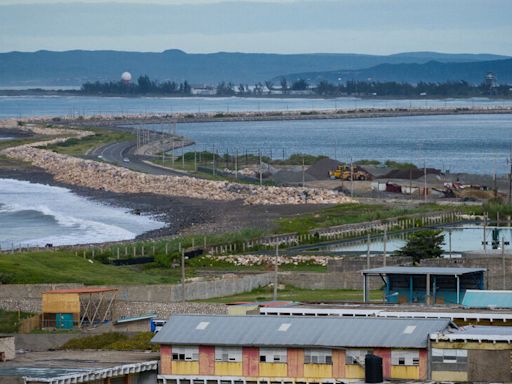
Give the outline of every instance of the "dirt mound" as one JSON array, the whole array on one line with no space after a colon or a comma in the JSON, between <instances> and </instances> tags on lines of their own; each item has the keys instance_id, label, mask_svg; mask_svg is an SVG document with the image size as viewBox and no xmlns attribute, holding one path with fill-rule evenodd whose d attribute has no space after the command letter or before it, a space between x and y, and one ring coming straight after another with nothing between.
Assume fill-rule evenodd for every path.
<instances>
[{"instance_id":1,"label":"dirt mound","mask_svg":"<svg viewBox=\"0 0 512 384\"><path fill-rule=\"evenodd\" d=\"M324 180L329 178L329 171L336 169L338 165L342 164L341 162L328 158L323 158L312 165L306 170L306 174L310 176L316 180Z\"/></svg>"},{"instance_id":2,"label":"dirt mound","mask_svg":"<svg viewBox=\"0 0 512 384\"><path fill-rule=\"evenodd\" d=\"M414 180L424 176L424 168L412 168L408 169L396 169L392 170L380 178L393 179L404 179L408 180L410 178ZM430 168L426 168L427 175L440 175L443 173L438 169Z\"/></svg>"}]
</instances>

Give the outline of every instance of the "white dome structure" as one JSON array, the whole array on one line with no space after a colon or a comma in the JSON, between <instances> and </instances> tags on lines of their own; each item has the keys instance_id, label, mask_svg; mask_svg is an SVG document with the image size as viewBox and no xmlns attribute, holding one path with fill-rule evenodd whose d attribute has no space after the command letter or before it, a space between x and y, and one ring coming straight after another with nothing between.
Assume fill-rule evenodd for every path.
<instances>
[{"instance_id":1,"label":"white dome structure","mask_svg":"<svg viewBox=\"0 0 512 384\"><path fill-rule=\"evenodd\" d=\"M121 80L125 82L130 82L132 80L132 76L130 72L123 72L121 76Z\"/></svg>"}]
</instances>

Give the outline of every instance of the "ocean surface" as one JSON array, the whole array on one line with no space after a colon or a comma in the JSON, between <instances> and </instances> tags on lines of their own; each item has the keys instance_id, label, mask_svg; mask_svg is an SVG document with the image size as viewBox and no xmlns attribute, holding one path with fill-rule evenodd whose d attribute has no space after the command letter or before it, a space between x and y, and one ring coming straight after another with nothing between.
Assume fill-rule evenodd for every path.
<instances>
[{"instance_id":1,"label":"ocean surface","mask_svg":"<svg viewBox=\"0 0 512 384\"><path fill-rule=\"evenodd\" d=\"M68 189L16 180L0 178L0 249L8 249L29 246L43 246L48 243L55 245L83 244L132 239L145 232L163 227L165 224L150 217L130 214L127 209L107 206L77 195Z\"/></svg>"},{"instance_id":2,"label":"ocean surface","mask_svg":"<svg viewBox=\"0 0 512 384\"><path fill-rule=\"evenodd\" d=\"M195 141L198 145L185 149L189 151L216 150L220 155L227 152L243 154L247 152L257 154L260 150L263 155L275 158L287 157L294 153L324 155L343 161L370 159L384 161L388 159L403 162L412 162L423 168L424 161L427 166L453 172L464 172L480 174L492 174L495 168L498 174L506 174L511 166L507 162L512 146L512 114L504 115L491 115L450 115L327 120L237 122L188 123L177 125L177 132ZM156 130L165 130L169 127L158 123L133 127L144 127Z\"/></svg>"},{"instance_id":3,"label":"ocean surface","mask_svg":"<svg viewBox=\"0 0 512 384\"><path fill-rule=\"evenodd\" d=\"M443 230L444 240L444 244L442 247L445 252L449 252L450 248L450 237L449 232L451 232L451 248L452 252L483 251L484 231L484 227L473 225L466 225L458 227L448 227ZM512 242L512 228L508 227L485 227L485 239L488 243L486 249L493 250L492 241L494 240L500 242L503 238L505 242ZM331 246L325 249L336 252L350 251L351 252L367 252L367 242L363 240ZM409 235L400 234L390 236L386 244L387 252L392 252L401 248L406 244ZM382 252L384 248L383 237L373 239L370 243L370 251L375 252ZM493 249L501 249L501 244L496 244ZM510 245L505 245L507 253Z\"/></svg>"},{"instance_id":4,"label":"ocean surface","mask_svg":"<svg viewBox=\"0 0 512 384\"><path fill-rule=\"evenodd\" d=\"M512 99L490 99L482 98L460 99L422 99L418 100L398 99L362 99L350 97L331 99L285 98L255 98L217 97L213 98L197 97L180 98L172 97L118 97L74 96L0 96L0 118L16 118L36 116L70 116L102 114L170 113L175 112L221 112L311 110L374 108L431 108L476 107L493 108L499 106L512 106Z\"/></svg>"}]
</instances>

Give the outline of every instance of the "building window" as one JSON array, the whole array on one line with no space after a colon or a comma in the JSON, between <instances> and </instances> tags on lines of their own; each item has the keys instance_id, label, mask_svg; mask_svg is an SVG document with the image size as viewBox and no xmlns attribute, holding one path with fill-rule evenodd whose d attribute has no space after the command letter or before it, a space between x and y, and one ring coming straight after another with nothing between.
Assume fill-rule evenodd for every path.
<instances>
[{"instance_id":1,"label":"building window","mask_svg":"<svg viewBox=\"0 0 512 384\"><path fill-rule=\"evenodd\" d=\"M286 349L276 348L260 348L260 362L281 363L286 363L287 361L287 351Z\"/></svg>"},{"instance_id":2,"label":"building window","mask_svg":"<svg viewBox=\"0 0 512 384\"><path fill-rule=\"evenodd\" d=\"M196 346L183 346L181 347L172 347L172 360L177 361L197 361L199 360L199 356L198 347Z\"/></svg>"},{"instance_id":3,"label":"building window","mask_svg":"<svg viewBox=\"0 0 512 384\"><path fill-rule=\"evenodd\" d=\"M372 351L371 350L359 349L347 349L346 352L345 363L349 365L364 365L365 359L366 354L372 353Z\"/></svg>"},{"instance_id":4,"label":"building window","mask_svg":"<svg viewBox=\"0 0 512 384\"><path fill-rule=\"evenodd\" d=\"M397 350L393 350L391 353L391 361L392 365L397 366L419 366L419 351Z\"/></svg>"},{"instance_id":5,"label":"building window","mask_svg":"<svg viewBox=\"0 0 512 384\"><path fill-rule=\"evenodd\" d=\"M215 347L215 359L216 361L225 362L241 362L242 360L242 348Z\"/></svg>"},{"instance_id":6,"label":"building window","mask_svg":"<svg viewBox=\"0 0 512 384\"><path fill-rule=\"evenodd\" d=\"M467 350L459 349L442 349L432 348L432 363L455 364L463 364L467 363Z\"/></svg>"},{"instance_id":7,"label":"building window","mask_svg":"<svg viewBox=\"0 0 512 384\"><path fill-rule=\"evenodd\" d=\"M304 364L332 364L332 351L327 349L306 349L304 353Z\"/></svg>"}]
</instances>

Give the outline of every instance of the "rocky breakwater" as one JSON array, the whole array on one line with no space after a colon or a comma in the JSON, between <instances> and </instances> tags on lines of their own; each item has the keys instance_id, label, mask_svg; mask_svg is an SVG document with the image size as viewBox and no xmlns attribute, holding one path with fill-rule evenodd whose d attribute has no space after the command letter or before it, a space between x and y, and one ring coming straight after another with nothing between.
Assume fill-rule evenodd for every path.
<instances>
[{"instance_id":1,"label":"rocky breakwater","mask_svg":"<svg viewBox=\"0 0 512 384\"><path fill-rule=\"evenodd\" d=\"M60 137L52 140L33 143L4 149L1 153L11 158L30 163L47 171L58 181L68 184L119 193L151 193L167 196L187 197L210 200L222 200L227 201L242 200L247 204L269 205L278 204L336 204L354 202L339 192L328 190L291 187L272 187L248 185L219 181L204 180L186 176L170 176L150 175L133 171L120 167L105 163L78 158L53 152L44 148L46 145L67 139ZM93 133L73 130L73 137L83 137ZM50 129L44 129L48 135Z\"/></svg>"}]
</instances>

